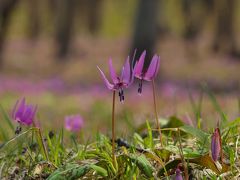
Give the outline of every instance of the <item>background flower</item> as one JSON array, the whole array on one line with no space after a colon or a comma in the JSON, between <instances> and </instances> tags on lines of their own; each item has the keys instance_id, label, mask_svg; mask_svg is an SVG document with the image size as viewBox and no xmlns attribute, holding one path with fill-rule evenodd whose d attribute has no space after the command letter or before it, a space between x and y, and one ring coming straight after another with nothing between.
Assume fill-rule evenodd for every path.
<instances>
[{"instance_id":1,"label":"background flower","mask_svg":"<svg viewBox=\"0 0 240 180\"><path fill-rule=\"evenodd\" d=\"M73 115L69 116L66 116L65 119L65 128L70 131L75 132L76 132L80 131L83 126L84 122L82 117L79 115Z\"/></svg>"},{"instance_id":2,"label":"background flower","mask_svg":"<svg viewBox=\"0 0 240 180\"><path fill-rule=\"evenodd\" d=\"M16 121L21 124L27 125L28 126L32 124L35 117L36 112L37 110L37 106L29 105L26 104L25 99L24 97L21 101L18 100L15 105L12 112L12 118Z\"/></svg>"}]
</instances>

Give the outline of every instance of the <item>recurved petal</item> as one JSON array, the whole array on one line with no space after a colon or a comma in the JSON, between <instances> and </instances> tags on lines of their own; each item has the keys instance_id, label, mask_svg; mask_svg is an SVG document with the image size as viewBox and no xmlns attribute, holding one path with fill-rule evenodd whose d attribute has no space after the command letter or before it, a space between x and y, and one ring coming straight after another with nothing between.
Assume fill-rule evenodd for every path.
<instances>
[{"instance_id":1,"label":"recurved petal","mask_svg":"<svg viewBox=\"0 0 240 180\"><path fill-rule=\"evenodd\" d=\"M114 68L113 69L112 60L110 57L109 62L109 69L110 75L114 84L118 83L118 80L117 75Z\"/></svg>"},{"instance_id":2,"label":"recurved petal","mask_svg":"<svg viewBox=\"0 0 240 180\"><path fill-rule=\"evenodd\" d=\"M17 108L17 109L15 113L14 119L16 120L17 119L21 119L25 110L26 105L25 102L25 98L23 98L20 102L19 106L15 108Z\"/></svg>"},{"instance_id":3,"label":"recurved petal","mask_svg":"<svg viewBox=\"0 0 240 180\"><path fill-rule=\"evenodd\" d=\"M105 84L109 90L113 90L114 86L114 85L109 82L105 75L99 67L97 65L97 67L100 72L103 79L105 83Z\"/></svg>"},{"instance_id":4,"label":"recurved petal","mask_svg":"<svg viewBox=\"0 0 240 180\"><path fill-rule=\"evenodd\" d=\"M143 71L145 57L146 55L146 49L141 55L139 59L136 63L134 69L134 76L141 79L141 77L143 73L142 71Z\"/></svg>"},{"instance_id":5,"label":"recurved petal","mask_svg":"<svg viewBox=\"0 0 240 180\"><path fill-rule=\"evenodd\" d=\"M159 64L160 64L159 62L160 60L158 56L157 55L153 55L155 56L153 57L146 73L144 76L144 80L149 81L151 81L154 77L155 79L155 77L157 73L159 68Z\"/></svg>"},{"instance_id":6,"label":"recurved petal","mask_svg":"<svg viewBox=\"0 0 240 180\"><path fill-rule=\"evenodd\" d=\"M122 71L121 78L124 83L129 84L131 81L131 71L129 56L128 56L124 66L123 65Z\"/></svg>"}]
</instances>

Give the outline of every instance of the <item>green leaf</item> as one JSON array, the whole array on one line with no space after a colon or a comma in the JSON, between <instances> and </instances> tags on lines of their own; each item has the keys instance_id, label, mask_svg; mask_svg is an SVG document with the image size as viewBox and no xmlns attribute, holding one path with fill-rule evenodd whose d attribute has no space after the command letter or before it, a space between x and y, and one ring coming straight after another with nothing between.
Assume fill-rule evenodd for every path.
<instances>
[{"instance_id":1,"label":"green leaf","mask_svg":"<svg viewBox=\"0 0 240 180\"><path fill-rule=\"evenodd\" d=\"M103 168L94 164L79 165L77 164L68 164L64 166L63 166L52 173L47 179L48 180L63 180L67 179L72 180L77 179L82 177L87 173L88 173L90 169L93 169L99 175L103 177L109 176L108 175L108 171Z\"/></svg>"},{"instance_id":2,"label":"green leaf","mask_svg":"<svg viewBox=\"0 0 240 180\"><path fill-rule=\"evenodd\" d=\"M205 154L200 157L196 158L193 158L185 159L187 162L197 164L203 167L210 169L216 173L219 174L225 173L225 172L229 171L230 167L226 164L222 163L222 167L221 172L218 168L215 163L209 155L210 154ZM181 159L179 158L178 158L171 161L165 165L166 170L169 171L171 169L172 169L176 168L179 163L181 163ZM162 167L158 172L158 176L162 176L164 174L164 170Z\"/></svg>"},{"instance_id":3,"label":"green leaf","mask_svg":"<svg viewBox=\"0 0 240 180\"><path fill-rule=\"evenodd\" d=\"M162 149L154 149L155 154L159 157L165 162L169 161L170 155L172 154L171 151L168 150L164 148L160 148Z\"/></svg>"},{"instance_id":4,"label":"green leaf","mask_svg":"<svg viewBox=\"0 0 240 180\"><path fill-rule=\"evenodd\" d=\"M144 141L141 136L137 133L134 133L133 137L135 146L139 145L141 148L144 148Z\"/></svg>"},{"instance_id":5,"label":"green leaf","mask_svg":"<svg viewBox=\"0 0 240 180\"><path fill-rule=\"evenodd\" d=\"M77 164L67 164L67 165L62 167L58 169L50 175L47 179L48 180L67 180L65 179L73 180L81 177L85 175L90 169L89 165L85 165L81 166Z\"/></svg>"},{"instance_id":6,"label":"green leaf","mask_svg":"<svg viewBox=\"0 0 240 180\"><path fill-rule=\"evenodd\" d=\"M10 136L9 136L11 133L10 134L8 130L10 129L13 134L15 130L14 129L14 125L13 125L11 120L8 115L5 111L1 105L0 106L0 111L2 115L2 119L3 119L10 128L7 128L2 125L4 124L5 126L5 123L2 123L0 127L0 141L2 140L6 141L10 139Z\"/></svg>"},{"instance_id":7,"label":"green leaf","mask_svg":"<svg viewBox=\"0 0 240 180\"><path fill-rule=\"evenodd\" d=\"M99 166L92 164L88 166L97 172L97 174L98 174L104 177L108 176L108 174L107 170Z\"/></svg>"},{"instance_id":8,"label":"green leaf","mask_svg":"<svg viewBox=\"0 0 240 180\"><path fill-rule=\"evenodd\" d=\"M174 116L171 116L166 124L162 126L163 130L165 128L177 128L184 125L183 121L180 119Z\"/></svg>"},{"instance_id":9,"label":"green leaf","mask_svg":"<svg viewBox=\"0 0 240 180\"><path fill-rule=\"evenodd\" d=\"M153 177L153 168L149 161L145 158L146 157L142 155L138 156L135 156L134 155L130 156L130 157L134 164L135 163L136 163L138 167L142 172L145 176L149 177Z\"/></svg>"},{"instance_id":10,"label":"green leaf","mask_svg":"<svg viewBox=\"0 0 240 180\"><path fill-rule=\"evenodd\" d=\"M240 117L238 117L238 118L234 120L227 123L225 127L231 127L238 126L240 123Z\"/></svg>"},{"instance_id":11,"label":"green leaf","mask_svg":"<svg viewBox=\"0 0 240 180\"><path fill-rule=\"evenodd\" d=\"M209 143L208 140L209 134L208 134L205 132L197 128L191 127L193 126L185 125L183 127L182 125L179 129L189 134L190 134L195 137L203 144L209 145L207 144Z\"/></svg>"},{"instance_id":12,"label":"green leaf","mask_svg":"<svg viewBox=\"0 0 240 180\"><path fill-rule=\"evenodd\" d=\"M0 106L0 110L3 115L3 119L5 120L12 131L13 133L14 131L14 125L13 125L11 120L6 112L3 108L1 104Z\"/></svg>"},{"instance_id":13,"label":"green leaf","mask_svg":"<svg viewBox=\"0 0 240 180\"><path fill-rule=\"evenodd\" d=\"M194 149L188 148L183 148L182 151L183 149L183 153L184 157L189 158L194 158L199 157L202 155L197 151L192 150ZM169 152L176 154L180 153L179 152L179 148L177 146L171 145L167 145L169 146L165 146L164 149Z\"/></svg>"},{"instance_id":14,"label":"green leaf","mask_svg":"<svg viewBox=\"0 0 240 180\"><path fill-rule=\"evenodd\" d=\"M148 122L147 120L146 123L147 127L148 135L144 140L144 145L145 143L146 148L151 148L152 150L153 146L153 141L152 130L149 123Z\"/></svg>"}]
</instances>

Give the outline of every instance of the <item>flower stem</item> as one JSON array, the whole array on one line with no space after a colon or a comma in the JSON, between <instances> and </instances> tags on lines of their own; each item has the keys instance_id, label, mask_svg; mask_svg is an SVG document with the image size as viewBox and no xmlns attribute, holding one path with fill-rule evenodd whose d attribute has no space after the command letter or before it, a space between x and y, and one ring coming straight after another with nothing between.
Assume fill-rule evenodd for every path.
<instances>
[{"instance_id":1,"label":"flower stem","mask_svg":"<svg viewBox=\"0 0 240 180\"><path fill-rule=\"evenodd\" d=\"M41 145L43 149L44 155L47 161L49 161L49 159L46 147L44 143L43 137L42 134L40 127L37 127L35 123L36 122L33 122L33 126L37 129L38 137L39 135Z\"/></svg>"},{"instance_id":2,"label":"flower stem","mask_svg":"<svg viewBox=\"0 0 240 180\"><path fill-rule=\"evenodd\" d=\"M182 163L184 168L184 172L185 178L187 180L189 179L188 173L188 169L187 164L184 157L183 152L183 150L181 138L181 133L179 127L177 133L178 134L179 148L180 155Z\"/></svg>"},{"instance_id":3,"label":"flower stem","mask_svg":"<svg viewBox=\"0 0 240 180\"><path fill-rule=\"evenodd\" d=\"M114 167L116 167L115 156L115 94L116 94L114 90L113 92L112 107L112 159Z\"/></svg>"},{"instance_id":4,"label":"flower stem","mask_svg":"<svg viewBox=\"0 0 240 180\"><path fill-rule=\"evenodd\" d=\"M156 98L155 85L154 78L152 81L153 98L154 103L155 117L156 123L160 138L161 146L163 147L162 137L160 123L159 125L158 116L157 107Z\"/></svg>"}]
</instances>

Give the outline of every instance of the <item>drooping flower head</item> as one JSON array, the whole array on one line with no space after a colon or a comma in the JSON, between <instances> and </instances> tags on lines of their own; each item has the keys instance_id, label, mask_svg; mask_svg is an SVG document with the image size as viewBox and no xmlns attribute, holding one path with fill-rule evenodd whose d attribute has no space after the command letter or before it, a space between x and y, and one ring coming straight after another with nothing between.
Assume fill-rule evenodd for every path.
<instances>
[{"instance_id":1,"label":"drooping flower head","mask_svg":"<svg viewBox=\"0 0 240 180\"><path fill-rule=\"evenodd\" d=\"M80 131L83 126L84 122L82 117L79 115L73 115L69 116L66 116L65 119L65 128L70 131L75 132L76 132Z\"/></svg>"},{"instance_id":2,"label":"drooping flower head","mask_svg":"<svg viewBox=\"0 0 240 180\"><path fill-rule=\"evenodd\" d=\"M25 98L22 99L17 101L14 107L12 112L12 116L13 120L17 121L18 123L23 124L29 126L32 124L35 117L36 112L37 110L37 106L29 105L26 104L25 99Z\"/></svg>"},{"instance_id":3,"label":"drooping flower head","mask_svg":"<svg viewBox=\"0 0 240 180\"><path fill-rule=\"evenodd\" d=\"M219 159L221 152L221 137L219 128L217 127L214 131L214 132L211 139L211 152L212 158L215 162L216 161Z\"/></svg>"},{"instance_id":4,"label":"drooping flower head","mask_svg":"<svg viewBox=\"0 0 240 180\"><path fill-rule=\"evenodd\" d=\"M146 70L144 69L144 65L146 53L144 50L139 59L136 63L134 67L134 76L139 79L140 79L140 81L138 89L138 93L141 94L142 92L142 81L144 80L148 81L152 81L156 76L158 72L160 63L160 57L156 55L154 55L152 59L150 64Z\"/></svg>"},{"instance_id":5,"label":"drooping flower head","mask_svg":"<svg viewBox=\"0 0 240 180\"><path fill-rule=\"evenodd\" d=\"M126 88L127 88L132 84L134 77L132 73L131 72L131 68L129 60L129 56L126 61L124 67L123 65L122 71L120 76L117 76L117 75L114 68L113 69L112 60L110 57L109 64L109 70L112 81L113 82L109 82L109 81L106 77L102 70L97 66L106 85L109 90L118 91L119 91L120 102L124 101L124 93L123 89Z\"/></svg>"}]
</instances>

